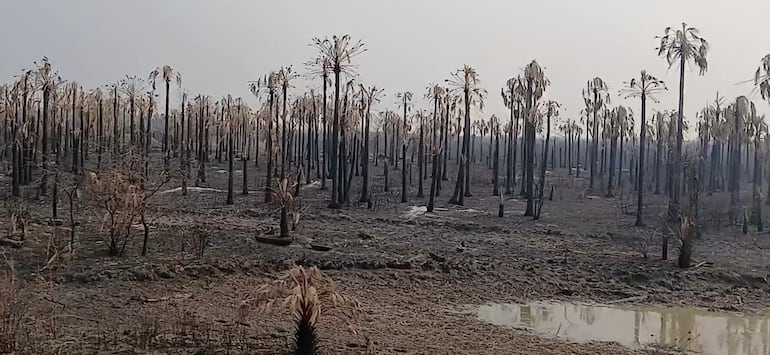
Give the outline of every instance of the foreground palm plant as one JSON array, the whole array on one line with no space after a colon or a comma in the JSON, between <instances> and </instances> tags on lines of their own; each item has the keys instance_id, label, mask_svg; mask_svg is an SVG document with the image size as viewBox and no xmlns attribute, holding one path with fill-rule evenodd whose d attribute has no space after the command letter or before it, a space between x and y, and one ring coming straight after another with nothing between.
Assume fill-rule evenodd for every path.
<instances>
[{"instance_id":1,"label":"foreground palm plant","mask_svg":"<svg viewBox=\"0 0 770 355\"><path fill-rule=\"evenodd\" d=\"M320 347L317 326L321 320L327 318L347 324L349 328L355 332L353 327L354 322L362 318L363 314L362 307L356 299L339 291L334 281L315 267L307 269L300 266L294 266L271 283L263 285L258 289L253 297L242 301L240 305L242 314L246 313L252 304L258 304L258 313L286 312L291 315L296 326L295 333L295 346L294 353L298 355L311 355L319 353Z\"/></svg>"}]
</instances>

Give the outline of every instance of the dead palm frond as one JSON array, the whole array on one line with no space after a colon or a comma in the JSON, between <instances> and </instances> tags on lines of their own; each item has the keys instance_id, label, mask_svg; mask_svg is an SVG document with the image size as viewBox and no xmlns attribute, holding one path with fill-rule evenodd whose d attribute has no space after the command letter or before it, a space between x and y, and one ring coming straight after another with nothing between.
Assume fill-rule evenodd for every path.
<instances>
[{"instance_id":1,"label":"dead palm frond","mask_svg":"<svg viewBox=\"0 0 770 355\"><path fill-rule=\"evenodd\" d=\"M452 72L450 79L445 80L447 84L453 87L451 90L455 92L467 93L468 103L466 104L466 108L472 105L478 105L479 109L483 111L484 107L484 102L487 93L486 90L480 87L480 80L477 71L473 68L467 65L453 73Z\"/></svg>"},{"instance_id":2,"label":"dead palm frond","mask_svg":"<svg viewBox=\"0 0 770 355\"><path fill-rule=\"evenodd\" d=\"M763 100L770 100L770 54L763 56L760 66L757 69L755 73L754 80L755 90L758 90Z\"/></svg>"},{"instance_id":3,"label":"dead palm frond","mask_svg":"<svg viewBox=\"0 0 770 355\"><path fill-rule=\"evenodd\" d=\"M321 56L319 62L322 66L322 70L326 70L327 68L336 74L340 74L353 75L355 68L351 61L352 58L366 51L363 41L352 42L350 35L334 36L331 39L327 38L321 39L316 37L312 40L311 45L317 48Z\"/></svg>"},{"instance_id":4,"label":"dead palm frond","mask_svg":"<svg viewBox=\"0 0 770 355\"><path fill-rule=\"evenodd\" d=\"M640 98L643 96L651 100L656 103L660 102L655 95L668 89L663 81L647 73L646 70L642 70L640 78L634 78L629 81L624 83L624 87L619 94L625 98Z\"/></svg>"},{"instance_id":5,"label":"dead palm frond","mask_svg":"<svg viewBox=\"0 0 770 355\"><path fill-rule=\"evenodd\" d=\"M292 192L294 185L289 183L287 178L277 182L277 186L271 189L271 193L274 199L273 199L280 207L284 207L289 206L294 199Z\"/></svg>"},{"instance_id":6,"label":"dead palm frond","mask_svg":"<svg viewBox=\"0 0 770 355\"><path fill-rule=\"evenodd\" d=\"M179 71L168 65L166 65L157 68L150 72L148 79L150 81L153 91L156 87L156 79L161 78L166 84L170 84L174 80L178 86L181 86L182 77Z\"/></svg>"},{"instance_id":7,"label":"dead palm frond","mask_svg":"<svg viewBox=\"0 0 770 355\"><path fill-rule=\"evenodd\" d=\"M272 313L276 312L289 313L296 324L295 341L295 354L316 354L319 349L317 330L317 326L322 319L328 319L345 324L355 333L354 323L363 317L362 307L356 299L339 291L334 281L315 267L307 269L300 266L293 266L290 270L279 276L273 282L260 286L253 297L242 301L240 305L242 314L247 314L252 305L256 305L258 313Z\"/></svg>"},{"instance_id":8,"label":"dead palm frond","mask_svg":"<svg viewBox=\"0 0 770 355\"><path fill-rule=\"evenodd\" d=\"M704 75L708 68L707 56L710 47L705 38L701 37L699 30L693 27L687 27L687 23L682 23L682 28L679 30L674 30L670 27L665 28L663 36L655 37L660 39L660 44L658 48L658 55L665 58L669 64L669 68L676 64L686 63L692 61L698 67L700 75Z\"/></svg>"}]
</instances>

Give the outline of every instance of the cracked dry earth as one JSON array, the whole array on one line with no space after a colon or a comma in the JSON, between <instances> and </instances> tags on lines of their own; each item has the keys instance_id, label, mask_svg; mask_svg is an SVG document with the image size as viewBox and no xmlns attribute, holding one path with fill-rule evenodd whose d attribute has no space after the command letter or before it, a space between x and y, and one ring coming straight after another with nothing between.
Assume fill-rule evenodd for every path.
<instances>
[{"instance_id":1,"label":"cracked dry earth","mask_svg":"<svg viewBox=\"0 0 770 355\"><path fill-rule=\"evenodd\" d=\"M81 250L72 264L38 274L44 262L48 229L44 225L50 201L42 200L31 205L30 238L23 248L0 247L34 295L25 321L28 329L18 353L193 354L289 353L293 326L287 315L245 312L238 305L261 285L292 264L317 266L337 282L339 288L361 301L367 316L356 324L354 332L331 319L320 321L323 349L330 354L616 354L645 353L610 343L574 343L562 338L542 337L526 330L489 325L477 319L473 307L490 302L511 303L546 300L605 303L628 300L640 305L685 306L721 311L760 313L768 306L770 241L766 234L740 235L739 227L707 228L697 243L695 269L677 270L675 260L661 261L658 242L651 243L648 260L640 257L639 238L652 236L659 229L655 221L665 208L665 199L650 195L647 202L649 227L636 229L623 197L608 198L584 194L584 181L556 173L548 178L556 187L553 201L547 201L540 222L523 217L524 200L507 198L505 218L497 218L497 197L478 179L464 207L446 204L452 185L446 182L433 214L421 208L428 200L412 198L404 205L396 193L380 192L374 195L374 211L357 205L337 211L325 209L327 191L318 191L318 183L302 188L300 201L303 212L292 246L282 247L255 242L255 234L271 234L277 226L273 207L255 203L263 198L255 184L249 196L236 195L236 205L225 207L226 174L214 173L224 167L213 165L208 190L193 190L184 198L177 190L159 195L153 208L148 257L140 257L141 232L129 244L126 258L105 257L106 245L94 214L85 212L79 236ZM202 259L194 256L194 230L204 232L206 248ZM373 185L382 186L381 176L376 176ZM399 186L394 172L392 186ZM50 282L34 282L42 277Z\"/></svg>"}]
</instances>

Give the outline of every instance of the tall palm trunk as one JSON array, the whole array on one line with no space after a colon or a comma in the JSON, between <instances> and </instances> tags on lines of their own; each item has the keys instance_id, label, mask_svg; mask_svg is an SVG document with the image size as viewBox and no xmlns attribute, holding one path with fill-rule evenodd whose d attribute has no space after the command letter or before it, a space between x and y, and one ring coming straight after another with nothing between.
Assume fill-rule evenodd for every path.
<instances>
[{"instance_id":1,"label":"tall palm trunk","mask_svg":"<svg viewBox=\"0 0 770 355\"><path fill-rule=\"evenodd\" d=\"M443 161L441 164L441 180L437 183L439 186L439 191L440 189L441 181L448 181L447 171L447 167L449 151L449 133L450 105L447 101L445 108L444 117L444 121L442 129L443 133L443 145L442 149Z\"/></svg>"},{"instance_id":2,"label":"tall palm trunk","mask_svg":"<svg viewBox=\"0 0 770 355\"><path fill-rule=\"evenodd\" d=\"M493 182L493 196L500 196L499 185L498 181L499 179L499 128L497 132L493 133L495 136L493 166L494 175Z\"/></svg>"},{"instance_id":3,"label":"tall palm trunk","mask_svg":"<svg viewBox=\"0 0 770 355\"><path fill-rule=\"evenodd\" d=\"M419 135L418 158L418 175L418 191L417 198L423 198L424 194L423 189L425 172L424 159L424 121L422 117L420 119Z\"/></svg>"},{"instance_id":4,"label":"tall palm trunk","mask_svg":"<svg viewBox=\"0 0 770 355\"><path fill-rule=\"evenodd\" d=\"M679 96L677 118L676 145L673 168L673 174L671 184L671 188L672 198L669 207L669 217L678 217L679 211L680 191L682 178L682 155L683 133L683 119L685 84L685 74L686 56L682 55L680 57L680 77Z\"/></svg>"},{"instance_id":5,"label":"tall palm trunk","mask_svg":"<svg viewBox=\"0 0 770 355\"><path fill-rule=\"evenodd\" d=\"M42 177L40 187L41 195L47 195L48 163L48 133L50 96L51 90L50 88L45 88L43 92L42 133Z\"/></svg>"},{"instance_id":6,"label":"tall palm trunk","mask_svg":"<svg viewBox=\"0 0 770 355\"><path fill-rule=\"evenodd\" d=\"M166 88L165 97L165 109L164 126L163 147L164 161L164 165L168 170L169 162L169 154L168 150L169 138L169 111L170 83L170 79L165 80L165 90Z\"/></svg>"},{"instance_id":7,"label":"tall palm trunk","mask_svg":"<svg viewBox=\"0 0 770 355\"><path fill-rule=\"evenodd\" d=\"M187 177L187 162L185 154L186 145L185 144L185 132L184 128L185 124L185 97L184 94L182 98L181 111L181 142L182 146L181 157L181 169L182 195L185 196L188 194L187 184L188 186ZM133 145L134 138L133 118L131 121L131 140Z\"/></svg>"},{"instance_id":8,"label":"tall palm trunk","mask_svg":"<svg viewBox=\"0 0 770 355\"><path fill-rule=\"evenodd\" d=\"M281 163L280 178L282 182L286 177L286 160L288 151L287 136L287 83L282 86L282 116L281 139Z\"/></svg>"},{"instance_id":9,"label":"tall palm trunk","mask_svg":"<svg viewBox=\"0 0 770 355\"><path fill-rule=\"evenodd\" d=\"M527 147L525 151L526 167L526 176L525 180L526 192L525 190L527 201L524 216L534 216L534 167L535 145L535 131L532 119L532 110L534 106L533 99L533 83L530 78L527 83L527 92L526 99L527 99L524 116L526 141Z\"/></svg>"},{"instance_id":10,"label":"tall palm trunk","mask_svg":"<svg viewBox=\"0 0 770 355\"><path fill-rule=\"evenodd\" d=\"M228 117L229 122L228 127L227 147L228 151L227 153L228 157L228 184L227 199L226 204L230 205L234 204L234 191L233 193L234 185L234 143L235 145L233 134L235 122L230 111L230 101L228 98L226 105L226 109Z\"/></svg>"},{"instance_id":11,"label":"tall palm trunk","mask_svg":"<svg viewBox=\"0 0 770 355\"><path fill-rule=\"evenodd\" d=\"M619 164L618 171L618 183L617 181L618 186L622 189L623 185L622 173L623 169L624 151L624 136L623 132L621 132L619 137L620 141L619 152L618 166Z\"/></svg>"},{"instance_id":12,"label":"tall palm trunk","mask_svg":"<svg viewBox=\"0 0 770 355\"><path fill-rule=\"evenodd\" d=\"M581 165L580 145L581 141L580 137L580 133L579 131L575 134L574 139L576 141L576 145L575 166L575 176L576 178L580 178Z\"/></svg>"},{"instance_id":13,"label":"tall palm trunk","mask_svg":"<svg viewBox=\"0 0 770 355\"><path fill-rule=\"evenodd\" d=\"M387 121L383 120L384 145L383 173L384 177L384 190L385 192L389 191L389 174L388 151L388 136L387 131L388 133ZM388 113L386 111L385 117L387 118Z\"/></svg>"},{"instance_id":14,"label":"tall palm trunk","mask_svg":"<svg viewBox=\"0 0 770 355\"><path fill-rule=\"evenodd\" d=\"M97 146L97 170L101 170L104 139L103 130L103 101L100 96L98 104L98 110L97 133L98 137ZM43 154L46 156L46 153Z\"/></svg>"},{"instance_id":15,"label":"tall palm trunk","mask_svg":"<svg viewBox=\"0 0 770 355\"><path fill-rule=\"evenodd\" d=\"M322 160L321 173L321 185L320 190L327 190L327 174L329 162L328 163L329 147L327 127L327 85L328 75L325 70L322 77L323 81L323 92L322 115L323 137L323 153Z\"/></svg>"},{"instance_id":16,"label":"tall palm trunk","mask_svg":"<svg viewBox=\"0 0 770 355\"><path fill-rule=\"evenodd\" d=\"M544 187L546 179L545 180L546 175L547 159L548 154L547 153L549 146L551 126L551 110L549 109L546 116L546 135L542 155L542 164L540 168L540 180L538 185L539 189L538 194L538 206L537 211L533 214L534 220L539 220L541 216L542 208L544 201ZM533 134L532 138L534 142L534 127L532 127Z\"/></svg>"},{"instance_id":17,"label":"tall palm trunk","mask_svg":"<svg viewBox=\"0 0 770 355\"><path fill-rule=\"evenodd\" d=\"M512 189L516 183L512 181L512 176L514 173L515 168L513 164L514 146L515 145L514 138L514 109L515 105L512 101L510 104L510 121L508 133L507 148L506 163L506 167L505 194L508 195L512 194ZM513 90L510 91L511 98L513 98Z\"/></svg>"},{"instance_id":18,"label":"tall palm trunk","mask_svg":"<svg viewBox=\"0 0 770 355\"><path fill-rule=\"evenodd\" d=\"M467 86L464 91L465 121L464 119L462 153L458 152L459 169L455 189L453 196L450 200L451 203L463 205L466 194L464 190L467 185L465 181L468 177L466 171L469 167L470 135L470 93ZM458 132L458 148L459 146L459 130Z\"/></svg>"},{"instance_id":19,"label":"tall palm trunk","mask_svg":"<svg viewBox=\"0 0 770 355\"><path fill-rule=\"evenodd\" d=\"M366 106L366 110L364 127L362 161L362 174L363 178L362 181L361 196L358 202L369 202L370 197L369 194L369 135L370 129L371 107L371 99Z\"/></svg>"},{"instance_id":20,"label":"tall palm trunk","mask_svg":"<svg viewBox=\"0 0 770 355\"><path fill-rule=\"evenodd\" d=\"M432 168L433 172L432 174L433 178L432 178L430 191L429 202L427 208L427 212L433 212L434 208L435 201L435 197L438 192L437 185L440 180L438 168L439 162L439 153L434 152L432 156Z\"/></svg>"},{"instance_id":21,"label":"tall palm trunk","mask_svg":"<svg viewBox=\"0 0 770 355\"><path fill-rule=\"evenodd\" d=\"M131 95L130 100L130 128L129 126L130 132L130 143L133 147L135 144L136 139L135 130L135 97Z\"/></svg>"},{"instance_id":22,"label":"tall palm trunk","mask_svg":"<svg viewBox=\"0 0 770 355\"><path fill-rule=\"evenodd\" d=\"M762 167L760 163L759 152L760 148L759 143L759 133L757 133L757 137L755 137L754 156L753 187L753 221L756 226L758 232L763 232L762 207L762 193L761 189L762 179Z\"/></svg>"},{"instance_id":23,"label":"tall palm trunk","mask_svg":"<svg viewBox=\"0 0 770 355\"><path fill-rule=\"evenodd\" d=\"M75 134L76 117L77 97L77 87L73 86L72 94L71 111L71 121L70 127L71 129L70 133L72 138L72 174L77 174L79 165L77 160L78 156L78 146L76 145ZM26 104L26 100L24 100L22 108L22 117L25 118Z\"/></svg>"},{"instance_id":24,"label":"tall palm trunk","mask_svg":"<svg viewBox=\"0 0 770 355\"><path fill-rule=\"evenodd\" d=\"M610 197L614 196L613 191L614 176L617 147L617 138L613 136L614 137L610 137L610 146L608 160L608 179L607 196Z\"/></svg>"},{"instance_id":25,"label":"tall palm trunk","mask_svg":"<svg viewBox=\"0 0 770 355\"><path fill-rule=\"evenodd\" d=\"M641 127L639 141L639 156L637 168L638 177L637 198L636 226L644 226L643 217L644 176L645 164L645 160L646 128L646 96L643 90L642 92L641 97Z\"/></svg>"},{"instance_id":26,"label":"tall palm trunk","mask_svg":"<svg viewBox=\"0 0 770 355\"><path fill-rule=\"evenodd\" d=\"M407 97L408 96L404 95L403 128L402 149L402 176L401 183L402 181L401 202L403 203L407 202L407 170L406 172L407 164L406 156L407 146L407 129L406 125L407 119Z\"/></svg>"},{"instance_id":27,"label":"tall palm trunk","mask_svg":"<svg viewBox=\"0 0 770 355\"><path fill-rule=\"evenodd\" d=\"M599 131L598 128L599 127L597 113L598 115L598 90L594 88L593 93L594 98L593 105L593 132L591 152L590 173L590 182L589 186L592 190L594 188L594 184L596 172L595 173L598 156Z\"/></svg>"},{"instance_id":28,"label":"tall palm trunk","mask_svg":"<svg viewBox=\"0 0 770 355\"><path fill-rule=\"evenodd\" d=\"M335 67L335 83L333 123L331 142L331 169L330 174L332 178L332 183L331 200L328 208L338 208L340 207L338 199L338 160L337 162L339 148L338 144L339 136L339 114L340 72Z\"/></svg>"},{"instance_id":29,"label":"tall palm trunk","mask_svg":"<svg viewBox=\"0 0 770 355\"><path fill-rule=\"evenodd\" d=\"M265 192L264 203L270 203L274 200L272 198L273 170L273 154L274 150L273 148L272 129L273 121L272 117L275 98L275 93L271 88L269 95L267 124L266 139L267 164L265 186Z\"/></svg>"}]
</instances>

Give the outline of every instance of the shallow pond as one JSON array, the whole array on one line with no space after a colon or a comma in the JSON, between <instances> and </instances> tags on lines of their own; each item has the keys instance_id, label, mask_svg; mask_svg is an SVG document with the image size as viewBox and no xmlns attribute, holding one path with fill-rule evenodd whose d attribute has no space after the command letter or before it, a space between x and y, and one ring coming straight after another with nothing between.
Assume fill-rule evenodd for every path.
<instances>
[{"instance_id":1,"label":"shallow pond","mask_svg":"<svg viewBox=\"0 0 770 355\"><path fill-rule=\"evenodd\" d=\"M601 341L616 342L627 347L637 349L648 349L659 348L705 354L745 355L770 354L770 316L746 316L735 314L710 312L702 310L685 308L639 308L561 303L538 302L525 305L507 304L487 304L476 308L476 315L480 320L494 325L530 329L540 335L567 339L579 342Z\"/></svg>"}]
</instances>

